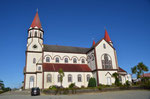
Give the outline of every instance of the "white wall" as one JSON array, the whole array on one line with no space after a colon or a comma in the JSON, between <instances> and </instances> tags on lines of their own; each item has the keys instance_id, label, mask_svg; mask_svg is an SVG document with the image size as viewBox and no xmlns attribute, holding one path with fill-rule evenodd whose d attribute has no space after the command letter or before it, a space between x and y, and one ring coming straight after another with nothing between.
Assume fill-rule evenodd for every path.
<instances>
[{"instance_id":1,"label":"white wall","mask_svg":"<svg viewBox=\"0 0 150 99\"><path fill-rule=\"evenodd\" d=\"M73 63L73 58L76 58L77 60L77 64L81 64L81 59L84 59L85 61L84 65L85 64L87 64L87 58L86 54L82 54L70 53L65 53L51 52L44 52L44 62L46 62L46 57L50 57L50 62L48 63L56 63L55 60L56 57L58 57L60 62L58 63L66 63L64 61L65 57L68 57L68 63Z\"/></svg>"},{"instance_id":2,"label":"white wall","mask_svg":"<svg viewBox=\"0 0 150 99\"><path fill-rule=\"evenodd\" d=\"M107 77L110 77L111 79L111 83L114 83L115 82L115 78L111 77L112 74L118 71L98 71L98 76L99 74L98 78L99 76L99 84L103 84L107 85ZM108 72L109 72L109 73L108 74Z\"/></svg>"},{"instance_id":3,"label":"white wall","mask_svg":"<svg viewBox=\"0 0 150 99\"><path fill-rule=\"evenodd\" d=\"M36 70L36 64L37 63L42 63L41 56L42 58L42 53L37 53L27 52L27 57L26 55L27 59L26 70L26 72L35 72ZM36 63L33 62L33 58L37 59L36 60Z\"/></svg>"},{"instance_id":4,"label":"white wall","mask_svg":"<svg viewBox=\"0 0 150 99\"><path fill-rule=\"evenodd\" d=\"M97 61L97 65L98 69L102 69L102 60L101 62L102 58L102 55L106 53L106 54L110 55L112 62L113 69L117 69L116 61L115 58L116 60L114 50L105 40L102 40L96 47ZM104 49L103 44L107 45L106 46L106 49Z\"/></svg>"},{"instance_id":5,"label":"white wall","mask_svg":"<svg viewBox=\"0 0 150 99\"><path fill-rule=\"evenodd\" d=\"M90 75L92 78L92 73L90 72L64 72L65 75L63 79L63 84L62 82L63 87L68 87L71 83L75 83L75 85L79 87L83 86L87 86L88 85L87 78L86 79L87 74L91 74ZM60 86L61 85L59 81L58 83L58 72L44 72L44 88L48 88L53 85L57 85ZM47 83L47 74L51 74L52 76L52 82L50 83L51 82ZM77 75L80 74L82 75L82 82L78 82L77 79ZM71 74L72 76L72 82L68 82L68 75Z\"/></svg>"},{"instance_id":6,"label":"white wall","mask_svg":"<svg viewBox=\"0 0 150 99\"><path fill-rule=\"evenodd\" d=\"M25 89L29 89L30 87L30 82L29 84L30 78L32 75L34 78L34 86L32 87L36 87L36 74L26 74L25 87Z\"/></svg>"}]
</instances>

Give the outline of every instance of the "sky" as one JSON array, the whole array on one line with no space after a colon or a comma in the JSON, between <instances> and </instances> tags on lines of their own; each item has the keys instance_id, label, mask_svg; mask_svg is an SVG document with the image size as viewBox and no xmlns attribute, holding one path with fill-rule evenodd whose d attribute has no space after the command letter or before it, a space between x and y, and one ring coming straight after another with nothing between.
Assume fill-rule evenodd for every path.
<instances>
[{"instance_id":1,"label":"sky","mask_svg":"<svg viewBox=\"0 0 150 99\"><path fill-rule=\"evenodd\" d=\"M27 41L27 31L31 24L36 13L36 9L38 8L39 15L40 19L44 32L44 44L55 45L73 46L80 47L91 47L93 40L98 41L104 37L104 32L106 28L117 52L118 63L120 67L124 69L129 73L131 73L131 68L141 62L150 68L150 6L150 0L1 0L0 5L0 33L1 37L0 42L0 75L0 79L4 81L6 87L10 87L12 88L16 87L20 87L23 80L24 80L23 69L25 65L25 53Z\"/></svg>"}]
</instances>

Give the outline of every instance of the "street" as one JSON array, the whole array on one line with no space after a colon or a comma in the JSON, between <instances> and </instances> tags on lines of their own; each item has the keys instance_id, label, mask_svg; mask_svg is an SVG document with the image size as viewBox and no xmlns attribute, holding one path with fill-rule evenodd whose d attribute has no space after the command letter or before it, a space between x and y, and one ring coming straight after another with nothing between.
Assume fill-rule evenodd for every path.
<instances>
[{"instance_id":1,"label":"street","mask_svg":"<svg viewBox=\"0 0 150 99\"><path fill-rule=\"evenodd\" d=\"M31 96L28 94L21 94L18 92L11 92L5 93L0 95L0 99L150 99L150 91L146 90L128 90L126 91L118 91L110 92L94 93L79 94L73 95L47 95L35 96Z\"/></svg>"}]
</instances>

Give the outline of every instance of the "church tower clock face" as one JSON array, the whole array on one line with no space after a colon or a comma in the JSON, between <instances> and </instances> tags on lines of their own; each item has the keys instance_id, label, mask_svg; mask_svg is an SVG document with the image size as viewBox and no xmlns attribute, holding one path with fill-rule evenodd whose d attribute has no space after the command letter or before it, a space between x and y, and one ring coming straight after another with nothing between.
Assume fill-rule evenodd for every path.
<instances>
[{"instance_id":1,"label":"church tower clock face","mask_svg":"<svg viewBox=\"0 0 150 99\"><path fill-rule=\"evenodd\" d=\"M35 45L33 45L33 48L36 49L38 47L35 43Z\"/></svg>"}]
</instances>

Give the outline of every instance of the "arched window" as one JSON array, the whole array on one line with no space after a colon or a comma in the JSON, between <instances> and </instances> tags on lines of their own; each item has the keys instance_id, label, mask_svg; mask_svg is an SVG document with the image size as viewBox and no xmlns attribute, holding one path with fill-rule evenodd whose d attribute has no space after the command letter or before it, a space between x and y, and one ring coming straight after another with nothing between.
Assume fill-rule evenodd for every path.
<instances>
[{"instance_id":1,"label":"arched window","mask_svg":"<svg viewBox=\"0 0 150 99\"><path fill-rule=\"evenodd\" d=\"M82 78L81 74L78 74L78 82L82 82Z\"/></svg>"},{"instance_id":2,"label":"arched window","mask_svg":"<svg viewBox=\"0 0 150 99\"><path fill-rule=\"evenodd\" d=\"M29 32L29 37L31 37L31 32Z\"/></svg>"},{"instance_id":3,"label":"arched window","mask_svg":"<svg viewBox=\"0 0 150 99\"><path fill-rule=\"evenodd\" d=\"M77 59L75 57L73 60L73 63L77 63Z\"/></svg>"},{"instance_id":4,"label":"arched window","mask_svg":"<svg viewBox=\"0 0 150 99\"><path fill-rule=\"evenodd\" d=\"M35 31L35 37L37 37L37 31Z\"/></svg>"},{"instance_id":5,"label":"arched window","mask_svg":"<svg viewBox=\"0 0 150 99\"><path fill-rule=\"evenodd\" d=\"M88 83L90 79L90 75L88 74L87 74L87 81Z\"/></svg>"},{"instance_id":6,"label":"arched window","mask_svg":"<svg viewBox=\"0 0 150 99\"><path fill-rule=\"evenodd\" d=\"M58 57L55 59L56 63L59 63L59 58Z\"/></svg>"},{"instance_id":7,"label":"arched window","mask_svg":"<svg viewBox=\"0 0 150 99\"><path fill-rule=\"evenodd\" d=\"M68 58L65 58L65 63L68 63Z\"/></svg>"},{"instance_id":8,"label":"arched window","mask_svg":"<svg viewBox=\"0 0 150 99\"><path fill-rule=\"evenodd\" d=\"M39 65L38 70L41 70L41 67Z\"/></svg>"},{"instance_id":9,"label":"arched window","mask_svg":"<svg viewBox=\"0 0 150 99\"><path fill-rule=\"evenodd\" d=\"M46 57L46 62L50 62L50 58L48 57Z\"/></svg>"},{"instance_id":10,"label":"arched window","mask_svg":"<svg viewBox=\"0 0 150 99\"><path fill-rule=\"evenodd\" d=\"M58 73L58 77L57 78L59 83L60 81L60 75Z\"/></svg>"},{"instance_id":11,"label":"arched window","mask_svg":"<svg viewBox=\"0 0 150 99\"><path fill-rule=\"evenodd\" d=\"M83 58L82 61L81 59L82 63L85 63L85 60Z\"/></svg>"},{"instance_id":12,"label":"arched window","mask_svg":"<svg viewBox=\"0 0 150 99\"><path fill-rule=\"evenodd\" d=\"M36 61L36 58L33 58L33 62L35 65Z\"/></svg>"},{"instance_id":13,"label":"arched window","mask_svg":"<svg viewBox=\"0 0 150 99\"><path fill-rule=\"evenodd\" d=\"M40 38L42 38L42 33L40 31Z\"/></svg>"},{"instance_id":14,"label":"arched window","mask_svg":"<svg viewBox=\"0 0 150 99\"><path fill-rule=\"evenodd\" d=\"M34 76L30 76L30 82L34 82Z\"/></svg>"},{"instance_id":15,"label":"arched window","mask_svg":"<svg viewBox=\"0 0 150 99\"><path fill-rule=\"evenodd\" d=\"M47 82L52 82L52 78L51 74L48 74L47 77Z\"/></svg>"},{"instance_id":16,"label":"arched window","mask_svg":"<svg viewBox=\"0 0 150 99\"><path fill-rule=\"evenodd\" d=\"M112 63L111 58L108 54L104 54L102 57L102 63L103 69L112 69Z\"/></svg>"},{"instance_id":17,"label":"arched window","mask_svg":"<svg viewBox=\"0 0 150 99\"><path fill-rule=\"evenodd\" d=\"M68 82L72 82L72 75L70 73L68 76Z\"/></svg>"},{"instance_id":18,"label":"arched window","mask_svg":"<svg viewBox=\"0 0 150 99\"><path fill-rule=\"evenodd\" d=\"M106 45L104 44L103 43L103 48L106 49Z\"/></svg>"}]
</instances>

